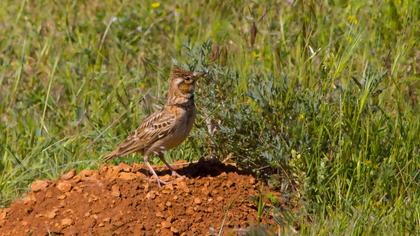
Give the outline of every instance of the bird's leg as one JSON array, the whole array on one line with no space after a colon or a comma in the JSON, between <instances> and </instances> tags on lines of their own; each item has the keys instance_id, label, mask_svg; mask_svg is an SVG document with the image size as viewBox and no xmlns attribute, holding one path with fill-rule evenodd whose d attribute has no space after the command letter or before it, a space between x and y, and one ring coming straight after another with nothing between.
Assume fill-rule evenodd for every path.
<instances>
[{"instance_id":1,"label":"bird's leg","mask_svg":"<svg viewBox=\"0 0 420 236\"><path fill-rule=\"evenodd\" d=\"M182 177L182 176L178 174L170 164L164 159L164 155L163 152L159 152L158 155L162 162L164 162L164 163L171 171L172 176L181 177Z\"/></svg>"},{"instance_id":2,"label":"bird's leg","mask_svg":"<svg viewBox=\"0 0 420 236\"><path fill-rule=\"evenodd\" d=\"M156 178L159 188L161 188L161 184L167 184L166 182L160 179L150 164L148 160L148 154L145 154L144 157L144 162L146 166L147 166L149 170L153 175Z\"/></svg>"}]
</instances>

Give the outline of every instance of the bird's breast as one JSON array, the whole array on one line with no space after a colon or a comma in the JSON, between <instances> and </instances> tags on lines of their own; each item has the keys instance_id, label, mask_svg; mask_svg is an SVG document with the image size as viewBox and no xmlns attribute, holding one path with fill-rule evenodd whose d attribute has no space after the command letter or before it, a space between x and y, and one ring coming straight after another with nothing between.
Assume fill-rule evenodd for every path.
<instances>
[{"instance_id":1,"label":"bird's breast","mask_svg":"<svg viewBox=\"0 0 420 236\"><path fill-rule=\"evenodd\" d=\"M161 143L163 149L167 150L175 147L182 143L188 136L193 126L196 114L195 107L193 107L189 109L180 109L176 111L177 115L176 124L174 128L174 132L173 132L163 139Z\"/></svg>"}]
</instances>

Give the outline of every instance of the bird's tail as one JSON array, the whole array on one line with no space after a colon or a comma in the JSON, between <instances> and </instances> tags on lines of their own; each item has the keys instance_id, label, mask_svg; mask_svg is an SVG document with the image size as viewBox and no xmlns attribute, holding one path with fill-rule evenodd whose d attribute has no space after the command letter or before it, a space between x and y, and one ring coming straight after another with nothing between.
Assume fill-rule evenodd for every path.
<instances>
[{"instance_id":1,"label":"bird's tail","mask_svg":"<svg viewBox=\"0 0 420 236\"><path fill-rule=\"evenodd\" d=\"M115 158L120 156L119 150L117 149L113 151L108 154L104 157L103 158L104 162L105 160L106 162L111 160Z\"/></svg>"}]
</instances>

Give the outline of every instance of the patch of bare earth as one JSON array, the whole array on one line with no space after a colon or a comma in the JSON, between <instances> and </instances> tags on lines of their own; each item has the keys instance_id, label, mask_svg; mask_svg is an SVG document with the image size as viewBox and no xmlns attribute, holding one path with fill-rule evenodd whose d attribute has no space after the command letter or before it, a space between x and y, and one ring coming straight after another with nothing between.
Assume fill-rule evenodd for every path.
<instances>
[{"instance_id":1,"label":"patch of bare earth","mask_svg":"<svg viewBox=\"0 0 420 236\"><path fill-rule=\"evenodd\" d=\"M155 181L150 179L142 165L135 164L131 166L124 164L117 166L103 166L98 170L85 170L77 174L73 171L68 172L57 181L39 180L34 182L29 193L22 199L12 203L10 207L5 209L0 209L0 235L45 235L49 234L80 235L205 235L218 234L222 227L225 233L243 234L251 226L257 224L257 204L253 196L257 197L261 190L267 193L269 189L250 175L237 170L234 166L211 162L201 162L193 164L177 164L179 174L187 176L182 178L176 178L169 175L169 171L161 168L158 174L166 181L171 182L159 189ZM269 216L265 216L262 223L269 225L274 225L273 219Z\"/></svg>"}]
</instances>

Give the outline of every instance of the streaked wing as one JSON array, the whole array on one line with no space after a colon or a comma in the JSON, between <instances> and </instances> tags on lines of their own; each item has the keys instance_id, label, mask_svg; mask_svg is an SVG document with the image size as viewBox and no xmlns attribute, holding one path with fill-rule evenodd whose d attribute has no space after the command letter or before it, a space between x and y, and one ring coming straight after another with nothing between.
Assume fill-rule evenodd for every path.
<instances>
[{"instance_id":1,"label":"streaked wing","mask_svg":"<svg viewBox=\"0 0 420 236\"><path fill-rule=\"evenodd\" d=\"M154 113L143 121L140 125L126 140L119 144L117 148L112 152L105 157L105 160L109 160L119 156L123 156L142 150L162 138L173 132L176 118L174 114L170 114L164 111L160 111Z\"/></svg>"}]
</instances>

